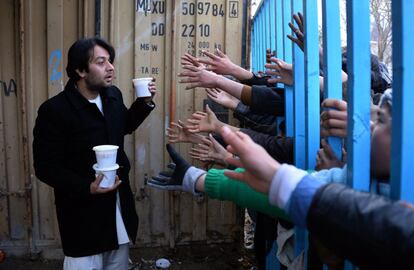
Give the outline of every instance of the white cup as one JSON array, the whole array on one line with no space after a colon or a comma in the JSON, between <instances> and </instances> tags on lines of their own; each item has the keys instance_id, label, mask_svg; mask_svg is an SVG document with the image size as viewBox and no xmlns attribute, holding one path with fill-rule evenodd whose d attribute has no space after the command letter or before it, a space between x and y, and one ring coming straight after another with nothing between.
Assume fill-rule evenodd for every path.
<instances>
[{"instance_id":1,"label":"white cup","mask_svg":"<svg viewBox=\"0 0 414 270\"><path fill-rule=\"evenodd\" d=\"M100 169L101 168L105 168L114 166L116 163L117 151L119 147L115 145L99 145L94 147L93 146L93 151L95 151L97 163Z\"/></svg>"},{"instance_id":2,"label":"white cup","mask_svg":"<svg viewBox=\"0 0 414 270\"><path fill-rule=\"evenodd\" d=\"M154 79L150 77L146 77L148 78L136 78L132 80L133 84L135 89L136 97L150 97L151 95L151 93L148 88L148 84Z\"/></svg>"},{"instance_id":3,"label":"white cup","mask_svg":"<svg viewBox=\"0 0 414 270\"><path fill-rule=\"evenodd\" d=\"M115 182L116 174L117 170L119 167L118 163L112 166L113 167L101 168L98 164L94 164L93 167L94 171L95 169L96 176L100 174L103 174L103 178L99 186L102 188L108 188L113 186Z\"/></svg>"}]
</instances>

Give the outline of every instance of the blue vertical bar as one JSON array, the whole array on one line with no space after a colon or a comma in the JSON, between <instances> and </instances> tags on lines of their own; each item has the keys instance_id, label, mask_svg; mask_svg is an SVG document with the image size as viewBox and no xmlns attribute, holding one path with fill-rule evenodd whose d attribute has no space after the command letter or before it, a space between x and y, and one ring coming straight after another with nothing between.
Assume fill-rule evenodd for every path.
<instances>
[{"instance_id":1,"label":"blue vertical bar","mask_svg":"<svg viewBox=\"0 0 414 270\"><path fill-rule=\"evenodd\" d=\"M256 68L255 57L256 59L256 36L255 23L255 19L254 19L252 24L251 37L251 60L250 58L251 63L251 67L253 72L255 72Z\"/></svg>"},{"instance_id":2,"label":"blue vertical bar","mask_svg":"<svg viewBox=\"0 0 414 270\"><path fill-rule=\"evenodd\" d=\"M260 65L259 70L264 71L264 67L265 61L264 53L266 45L265 40L266 40L265 25L266 21L265 23L264 5L262 4L261 8L261 12L260 16L261 20L261 26L260 30L261 34L261 44L262 44L260 52Z\"/></svg>"},{"instance_id":3,"label":"blue vertical bar","mask_svg":"<svg viewBox=\"0 0 414 270\"><path fill-rule=\"evenodd\" d=\"M265 6L264 8L266 16L265 18L266 24L265 23L266 35L266 49L271 48L270 47L271 40L270 23L270 1L272 0L264 0L265 2ZM265 58L266 56L266 50L265 51Z\"/></svg>"},{"instance_id":4,"label":"blue vertical bar","mask_svg":"<svg viewBox=\"0 0 414 270\"><path fill-rule=\"evenodd\" d=\"M276 50L276 26L275 22L276 14L276 8L275 1L277 0L271 0L270 3L269 9L270 11L270 23L269 21L270 27L270 47L272 51L275 50Z\"/></svg>"},{"instance_id":5,"label":"blue vertical bar","mask_svg":"<svg viewBox=\"0 0 414 270\"><path fill-rule=\"evenodd\" d=\"M305 104L305 94L304 81L304 55L301 49L295 44L293 44L293 57L294 79L294 146L294 158L295 164L298 168L305 169L305 110L304 112ZM303 7L302 0L291 0L293 13L303 12Z\"/></svg>"},{"instance_id":6,"label":"blue vertical bar","mask_svg":"<svg viewBox=\"0 0 414 270\"><path fill-rule=\"evenodd\" d=\"M347 142L348 184L354 188L360 190L369 191L370 167L370 67L370 19L369 0L348 0L346 4L347 10L347 55L348 85L347 89L348 93L348 127Z\"/></svg>"},{"instance_id":7,"label":"blue vertical bar","mask_svg":"<svg viewBox=\"0 0 414 270\"><path fill-rule=\"evenodd\" d=\"M284 59L283 38L283 5L282 0L277 0L276 3L276 54L277 58Z\"/></svg>"},{"instance_id":8,"label":"blue vertical bar","mask_svg":"<svg viewBox=\"0 0 414 270\"><path fill-rule=\"evenodd\" d=\"M324 97L327 98L342 99L341 52L340 23L340 17L339 0L322 0L323 26L323 49L324 53L323 56L324 84ZM338 159L342 159L342 139L337 137L329 137L327 140Z\"/></svg>"},{"instance_id":9,"label":"blue vertical bar","mask_svg":"<svg viewBox=\"0 0 414 270\"><path fill-rule=\"evenodd\" d=\"M306 167L309 169L314 169L316 164L316 156L319 149L320 141L320 99L319 76L319 44L318 21L318 11L317 0L305 0L304 5L305 15L304 13L305 41L305 96L306 134Z\"/></svg>"},{"instance_id":10,"label":"blue vertical bar","mask_svg":"<svg viewBox=\"0 0 414 270\"><path fill-rule=\"evenodd\" d=\"M414 100L414 93L413 89L414 83L414 78L412 70L412 63L414 63L414 15L414 1L410 0L392 1L393 52L393 97L392 120L391 175L391 198L398 199L414 202L414 126L412 118L414 114L414 107L411 105Z\"/></svg>"},{"instance_id":11,"label":"blue vertical bar","mask_svg":"<svg viewBox=\"0 0 414 270\"><path fill-rule=\"evenodd\" d=\"M291 20L292 16L291 0L283 0L283 30L284 52L284 60L288 63L292 63L292 42L287 38L287 34L291 34L291 30L288 24ZM286 132L286 136L292 137L294 133L294 119L293 121L294 116L293 95L293 87L285 84L285 118Z\"/></svg>"},{"instance_id":12,"label":"blue vertical bar","mask_svg":"<svg viewBox=\"0 0 414 270\"><path fill-rule=\"evenodd\" d=\"M305 97L304 61L304 55L301 49L295 44L293 46L293 57L294 79L294 151L294 158L295 164L298 168L305 169L306 164L305 163L305 112L304 110L305 106ZM303 229L296 228L295 229L295 255L298 256L303 250L307 250L307 232ZM303 4L302 0L291 0L292 9L293 13L302 12L303 10ZM305 255L305 270L307 261Z\"/></svg>"}]
</instances>

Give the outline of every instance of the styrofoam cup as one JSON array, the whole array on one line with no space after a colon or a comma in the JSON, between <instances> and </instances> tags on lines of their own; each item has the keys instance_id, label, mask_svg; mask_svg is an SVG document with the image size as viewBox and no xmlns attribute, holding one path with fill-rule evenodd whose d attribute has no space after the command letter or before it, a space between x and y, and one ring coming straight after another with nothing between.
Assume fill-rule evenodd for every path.
<instances>
[{"instance_id":1,"label":"styrofoam cup","mask_svg":"<svg viewBox=\"0 0 414 270\"><path fill-rule=\"evenodd\" d=\"M101 168L105 168L114 166L116 163L117 151L119 147L115 145L99 145L94 147L93 146L93 151L95 151L97 163L100 169Z\"/></svg>"},{"instance_id":2,"label":"styrofoam cup","mask_svg":"<svg viewBox=\"0 0 414 270\"><path fill-rule=\"evenodd\" d=\"M117 164L113 165L112 167L102 168L97 164L95 164L94 163L93 168L95 171L96 175L103 174L104 176L99 186L102 188L108 188L113 186L115 182L116 174L117 170L119 167L119 165Z\"/></svg>"},{"instance_id":3,"label":"styrofoam cup","mask_svg":"<svg viewBox=\"0 0 414 270\"><path fill-rule=\"evenodd\" d=\"M136 95L136 97L150 97L151 95L151 93L148 88L148 84L154 79L150 77L146 77L148 78L136 78L132 80L134 87Z\"/></svg>"}]
</instances>

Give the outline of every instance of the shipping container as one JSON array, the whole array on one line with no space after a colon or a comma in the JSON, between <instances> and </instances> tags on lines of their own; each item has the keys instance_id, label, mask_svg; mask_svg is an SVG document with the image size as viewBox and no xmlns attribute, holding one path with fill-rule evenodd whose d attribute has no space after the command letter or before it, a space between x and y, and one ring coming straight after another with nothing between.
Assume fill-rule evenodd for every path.
<instances>
[{"instance_id":1,"label":"shipping container","mask_svg":"<svg viewBox=\"0 0 414 270\"><path fill-rule=\"evenodd\" d=\"M217 0L134 0L123 1L109 0L45 0L29 1L1 0L0 5L0 107L0 248L17 255L28 254L50 258L61 257L60 241L55 211L53 189L37 180L34 174L32 155L33 128L39 106L44 101L62 91L67 79L65 70L67 49L77 38L99 35L114 45L117 54L115 62L116 84L122 91L127 106L133 102L134 96L131 79L137 77L154 77L157 82L156 109L134 134L125 138L125 149L132 165L130 177L140 221L136 247L171 246L201 242L205 243L231 241L237 240L240 232L239 212L234 204L204 198L194 198L190 195L177 192L166 192L154 190L145 186L145 179L163 169L170 160L164 148L166 141L166 128L171 121L184 120L197 110L202 110L207 100L203 89L187 91L179 84L177 74L181 71L180 56L187 52L201 58L201 49L213 51L217 48L225 52L236 63L241 64L245 49L243 45L247 19L247 1ZM219 112L226 121L233 121L232 115L225 110ZM179 146L180 152L186 157L190 146Z\"/></svg>"}]
</instances>

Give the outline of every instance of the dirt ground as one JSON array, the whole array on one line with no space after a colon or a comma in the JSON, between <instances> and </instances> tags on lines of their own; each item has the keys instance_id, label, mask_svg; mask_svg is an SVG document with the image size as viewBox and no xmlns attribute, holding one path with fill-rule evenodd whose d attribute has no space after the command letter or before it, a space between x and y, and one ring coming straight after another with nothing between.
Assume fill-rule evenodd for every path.
<instances>
[{"instance_id":1,"label":"dirt ground","mask_svg":"<svg viewBox=\"0 0 414 270\"><path fill-rule=\"evenodd\" d=\"M239 269L243 270L254 269L254 258L253 251L245 249L243 245L229 244L214 244L210 245L196 245L177 247L173 249L167 248L158 248L132 249L130 253L132 261L137 265L133 270L138 270L156 269L155 265L155 261L160 258L165 258L169 260L171 264L170 269L191 270L226 270ZM56 260L41 260L31 261L28 259L7 257L3 263L0 263L0 270L58 270L62 269L62 261Z\"/></svg>"}]
</instances>

